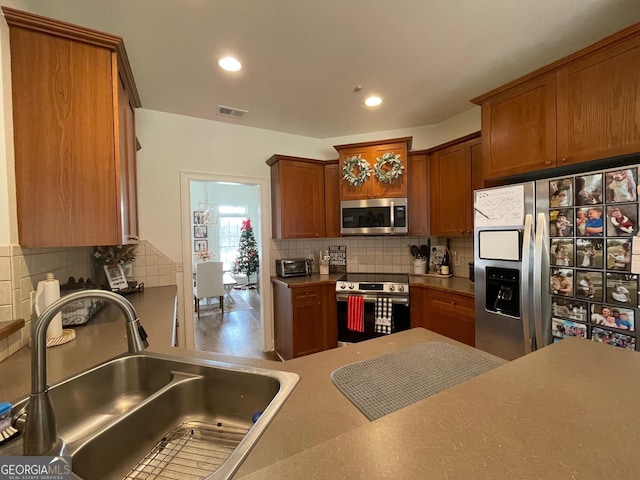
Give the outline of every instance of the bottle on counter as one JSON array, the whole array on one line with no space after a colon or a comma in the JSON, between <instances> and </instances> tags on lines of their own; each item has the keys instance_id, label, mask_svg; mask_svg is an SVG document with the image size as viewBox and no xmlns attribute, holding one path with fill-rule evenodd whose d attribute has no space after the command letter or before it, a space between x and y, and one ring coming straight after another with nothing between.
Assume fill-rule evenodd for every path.
<instances>
[{"instance_id":1,"label":"bottle on counter","mask_svg":"<svg viewBox=\"0 0 640 480\"><path fill-rule=\"evenodd\" d=\"M440 273L443 275L449 275L450 273L450 254L448 249L446 249L443 256L442 261L440 268Z\"/></svg>"}]
</instances>

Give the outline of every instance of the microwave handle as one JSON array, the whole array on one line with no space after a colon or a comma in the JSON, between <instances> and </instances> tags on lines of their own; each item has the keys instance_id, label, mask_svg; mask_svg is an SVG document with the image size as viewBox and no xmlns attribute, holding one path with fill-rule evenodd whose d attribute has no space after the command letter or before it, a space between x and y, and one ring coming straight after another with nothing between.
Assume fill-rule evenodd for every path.
<instances>
[{"instance_id":1,"label":"microwave handle","mask_svg":"<svg viewBox=\"0 0 640 480\"><path fill-rule=\"evenodd\" d=\"M394 201L391 201L390 204L391 209L390 216L390 225L392 231L395 227L395 212Z\"/></svg>"}]
</instances>

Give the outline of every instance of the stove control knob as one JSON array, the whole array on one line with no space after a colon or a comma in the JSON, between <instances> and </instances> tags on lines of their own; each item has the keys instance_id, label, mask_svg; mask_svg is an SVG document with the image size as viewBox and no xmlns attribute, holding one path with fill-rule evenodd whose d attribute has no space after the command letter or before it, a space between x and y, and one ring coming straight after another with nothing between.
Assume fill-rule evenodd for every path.
<instances>
[{"instance_id":1,"label":"stove control knob","mask_svg":"<svg viewBox=\"0 0 640 480\"><path fill-rule=\"evenodd\" d=\"M354 289L354 284L349 284L348 288L352 290Z\"/></svg>"},{"instance_id":2,"label":"stove control knob","mask_svg":"<svg viewBox=\"0 0 640 480\"><path fill-rule=\"evenodd\" d=\"M393 292L394 290L395 292L395 288L392 284L390 287L389 285L389 291Z\"/></svg>"},{"instance_id":3,"label":"stove control knob","mask_svg":"<svg viewBox=\"0 0 640 480\"><path fill-rule=\"evenodd\" d=\"M398 289L400 292L404 292L404 286L400 285L398 288Z\"/></svg>"},{"instance_id":4,"label":"stove control knob","mask_svg":"<svg viewBox=\"0 0 640 480\"><path fill-rule=\"evenodd\" d=\"M343 290L346 288L346 284L345 283L341 283L343 284L340 284L340 289L344 289Z\"/></svg>"}]
</instances>

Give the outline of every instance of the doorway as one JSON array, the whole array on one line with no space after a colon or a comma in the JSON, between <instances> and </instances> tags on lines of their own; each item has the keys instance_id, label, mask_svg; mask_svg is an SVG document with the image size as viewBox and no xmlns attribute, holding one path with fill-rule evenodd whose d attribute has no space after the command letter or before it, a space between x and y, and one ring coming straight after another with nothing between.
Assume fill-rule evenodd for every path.
<instances>
[{"instance_id":1,"label":"doorway","mask_svg":"<svg viewBox=\"0 0 640 480\"><path fill-rule=\"evenodd\" d=\"M273 350L273 338L270 289L259 289L260 284L268 285L269 245L269 225L268 208L263 208L268 202L267 180L247 177L239 177L191 172L182 172L181 187L181 206L183 231L184 303L181 313L184 320L179 329L179 345L191 349L203 349L231 355L254 356ZM196 317L192 281L196 264L201 261L221 261L226 274L234 278L237 288L230 288L224 301L225 307L223 314L215 299L210 307L200 308L202 322ZM234 262L239 253L240 236L248 218L260 265L257 274L248 275L234 272ZM233 350L224 350L229 346Z\"/></svg>"}]
</instances>

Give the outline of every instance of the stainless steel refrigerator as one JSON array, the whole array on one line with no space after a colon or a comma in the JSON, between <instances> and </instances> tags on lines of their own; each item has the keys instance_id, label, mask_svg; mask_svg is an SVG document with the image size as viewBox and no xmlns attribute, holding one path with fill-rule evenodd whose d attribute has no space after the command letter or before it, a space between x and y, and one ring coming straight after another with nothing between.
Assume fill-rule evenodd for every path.
<instances>
[{"instance_id":1,"label":"stainless steel refrigerator","mask_svg":"<svg viewBox=\"0 0 640 480\"><path fill-rule=\"evenodd\" d=\"M476 347L506 359L514 359L569 336L577 336L622 348L636 350L636 319L638 315L638 279L640 271L640 238L638 234L638 164L499 187L478 190L474 192L475 301Z\"/></svg>"}]
</instances>

